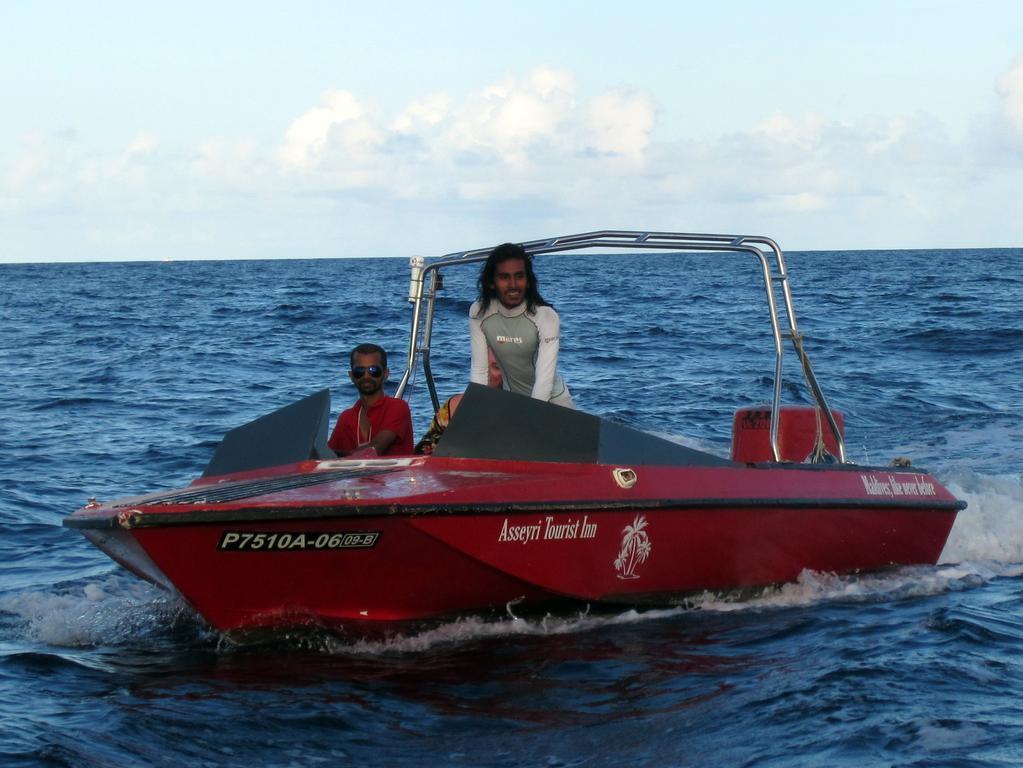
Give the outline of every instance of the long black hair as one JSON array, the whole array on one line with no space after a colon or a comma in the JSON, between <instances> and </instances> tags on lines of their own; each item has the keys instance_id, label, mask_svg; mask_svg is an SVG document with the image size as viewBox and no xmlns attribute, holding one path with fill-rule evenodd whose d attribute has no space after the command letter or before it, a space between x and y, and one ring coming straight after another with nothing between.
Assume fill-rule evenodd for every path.
<instances>
[{"instance_id":1,"label":"long black hair","mask_svg":"<svg viewBox=\"0 0 1023 768\"><path fill-rule=\"evenodd\" d=\"M497 298L497 293L494 284L496 269L499 264L512 259L521 259L524 263L527 280L525 299L528 312L534 312L538 306L552 306L540 294L538 288L538 280L533 268L532 257L521 245L509 242L497 246L491 251L480 273L478 280L478 300L481 306L477 317L483 317L492 300Z\"/></svg>"}]
</instances>

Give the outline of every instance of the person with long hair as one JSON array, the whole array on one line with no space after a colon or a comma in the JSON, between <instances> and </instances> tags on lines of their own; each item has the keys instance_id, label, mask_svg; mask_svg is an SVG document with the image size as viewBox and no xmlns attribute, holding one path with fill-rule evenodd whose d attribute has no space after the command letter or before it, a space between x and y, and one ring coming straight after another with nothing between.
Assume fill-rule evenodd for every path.
<instances>
[{"instance_id":1,"label":"person with long hair","mask_svg":"<svg viewBox=\"0 0 1023 768\"><path fill-rule=\"evenodd\" d=\"M471 306L469 316L471 347L471 364L470 381L486 385L488 378L488 348L492 350L503 373L505 389L568 407L574 407L569 391L557 370L560 341L560 320L554 308L541 296L531 257L520 244L505 243L493 249L481 270L478 282L478 298Z\"/></svg>"}]
</instances>

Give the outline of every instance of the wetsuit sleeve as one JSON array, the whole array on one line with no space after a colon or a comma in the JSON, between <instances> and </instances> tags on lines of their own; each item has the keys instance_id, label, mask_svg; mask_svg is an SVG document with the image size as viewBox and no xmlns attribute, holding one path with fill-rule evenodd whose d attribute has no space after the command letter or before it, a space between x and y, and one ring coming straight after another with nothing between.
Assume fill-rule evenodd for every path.
<instances>
[{"instance_id":1,"label":"wetsuit sleeve","mask_svg":"<svg viewBox=\"0 0 1023 768\"><path fill-rule=\"evenodd\" d=\"M471 353L470 382L484 385L488 384L488 367L487 344L482 327L482 319L476 316L479 310L479 302L474 302L470 308L469 317L469 324Z\"/></svg>"},{"instance_id":2,"label":"wetsuit sleeve","mask_svg":"<svg viewBox=\"0 0 1023 768\"><path fill-rule=\"evenodd\" d=\"M535 320L538 334L534 384L531 395L534 398L546 401L551 399L555 378L560 345L560 320L556 312L548 307L539 307Z\"/></svg>"}]
</instances>

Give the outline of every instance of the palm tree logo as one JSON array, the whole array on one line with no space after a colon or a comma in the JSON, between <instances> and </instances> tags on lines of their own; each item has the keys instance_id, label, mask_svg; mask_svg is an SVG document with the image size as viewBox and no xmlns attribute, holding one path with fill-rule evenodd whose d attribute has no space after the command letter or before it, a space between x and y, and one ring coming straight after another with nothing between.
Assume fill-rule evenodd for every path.
<instances>
[{"instance_id":1,"label":"palm tree logo","mask_svg":"<svg viewBox=\"0 0 1023 768\"><path fill-rule=\"evenodd\" d=\"M642 515L637 515L632 524L625 527L622 532L623 536L620 550L614 564L619 579L629 579L640 578L635 572L636 567L647 560L652 550L652 546L646 530L647 524L646 518Z\"/></svg>"}]
</instances>

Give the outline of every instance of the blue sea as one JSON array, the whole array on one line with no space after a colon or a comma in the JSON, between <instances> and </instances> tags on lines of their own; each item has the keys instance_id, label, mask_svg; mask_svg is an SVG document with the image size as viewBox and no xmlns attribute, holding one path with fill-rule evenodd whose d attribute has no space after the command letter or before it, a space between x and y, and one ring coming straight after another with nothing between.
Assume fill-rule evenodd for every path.
<instances>
[{"instance_id":1,"label":"blue sea","mask_svg":"<svg viewBox=\"0 0 1023 768\"><path fill-rule=\"evenodd\" d=\"M856 576L806 572L797 581L751 594L702 594L676 606L614 613L463 619L372 640L334 635L287 635L239 646L211 631L188 607L119 568L60 520L94 496L102 500L186 484L200 473L226 430L325 387L331 388L335 413L356 398L344 375L347 351L358 342L374 341L388 348L393 382L405 371L410 313L406 259L312 260L3 265L0 276L0 766L861 766L1006 766L1023 764L1023 250L1003 249L788 253L796 311L816 373L831 404L845 415L848 455L858 463L886 464L899 455L932 472L970 506L959 516L939 565ZM541 290L562 315L561 371L581 409L726 455L733 411L770 400L775 362L761 276L748 256L611 254L536 260ZM432 361L442 398L463 389L468 369L467 311L474 294L475 269L450 271L439 306ZM417 432L429 421L430 404L420 375L411 400ZM789 349L785 402L808 402Z\"/></svg>"}]
</instances>

